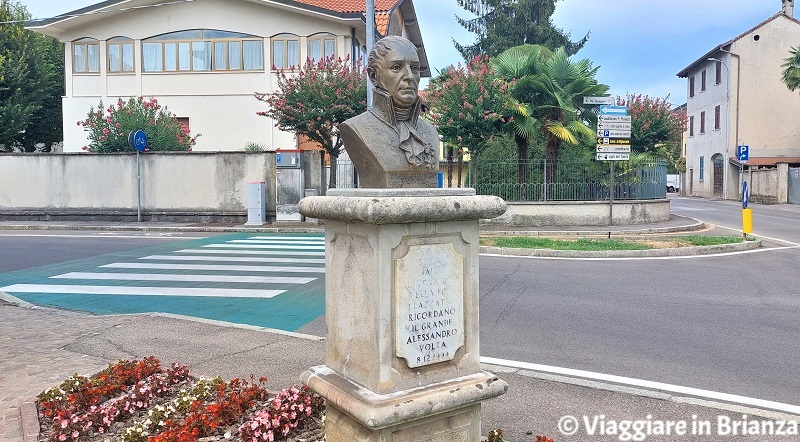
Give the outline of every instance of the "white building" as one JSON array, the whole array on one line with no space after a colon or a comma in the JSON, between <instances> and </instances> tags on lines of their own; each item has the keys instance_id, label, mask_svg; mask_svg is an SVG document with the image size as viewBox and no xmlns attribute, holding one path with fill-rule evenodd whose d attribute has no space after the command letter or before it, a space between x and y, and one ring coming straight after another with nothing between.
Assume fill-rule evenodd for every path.
<instances>
[{"instance_id":1,"label":"white building","mask_svg":"<svg viewBox=\"0 0 800 442\"><path fill-rule=\"evenodd\" d=\"M774 167L777 163L800 164L800 94L790 91L782 81L782 66L792 47L800 47L800 22L793 17L794 0L782 0L782 8L779 12L738 36L713 48L677 74L680 78L687 78L686 182L684 187L687 195L739 199L741 177L740 170L752 167ZM749 161L739 162L737 152L739 145L749 146Z\"/></svg>"},{"instance_id":2,"label":"white building","mask_svg":"<svg viewBox=\"0 0 800 442\"><path fill-rule=\"evenodd\" d=\"M358 58L364 53L366 38L365 2L361 0L191 0L165 2L161 0L107 0L88 7L38 22L29 22L27 28L56 38L65 43L66 63L66 93L63 98L64 152L78 152L88 143L87 134L77 122L85 119L89 109L101 100L107 105L129 97L154 97L189 126L193 134L202 134L193 151L241 151L248 142L256 142L270 149L296 149L297 141L295 135L274 129L272 121L255 113L266 110L266 104L254 99L254 92L273 92L277 86L276 68L302 65L306 59L330 56ZM403 35L418 46L424 76L431 76L412 0L375 0L377 35Z\"/></svg>"}]
</instances>

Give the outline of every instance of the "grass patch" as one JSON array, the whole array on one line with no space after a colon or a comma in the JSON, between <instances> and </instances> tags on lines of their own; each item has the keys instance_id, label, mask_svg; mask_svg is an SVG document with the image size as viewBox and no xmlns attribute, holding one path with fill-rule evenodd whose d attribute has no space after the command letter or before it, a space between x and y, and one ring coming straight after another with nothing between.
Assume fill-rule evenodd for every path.
<instances>
[{"instance_id":1,"label":"grass patch","mask_svg":"<svg viewBox=\"0 0 800 442\"><path fill-rule=\"evenodd\" d=\"M565 250L590 251L625 250L645 250L653 248L646 244L620 240L604 240L581 238L574 240L557 240L548 238L536 237L493 237L481 239L481 244L485 245L508 248L521 248L542 249Z\"/></svg>"},{"instance_id":2,"label":"grass patch","mask_svg":"<svg viewBox=\"0 0 800 442\"><path fill-rule=\"evenodd\" d=\"M705 246L729 244L741 243L744 239L739 236L715 236L693 235L688 236L681 236L680 238L686 241L693 246Z\"/></svg>"}]
</instances>

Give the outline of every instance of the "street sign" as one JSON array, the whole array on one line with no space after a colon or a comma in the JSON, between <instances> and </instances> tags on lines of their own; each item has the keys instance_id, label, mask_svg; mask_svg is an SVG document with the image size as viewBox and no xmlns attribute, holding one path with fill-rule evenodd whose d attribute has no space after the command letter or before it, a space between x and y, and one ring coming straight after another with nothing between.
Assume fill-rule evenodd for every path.
<instances>
[{"instance_id":1,"label":"street sign","mask_svg":"<svg viewBox=\"0 0 800 442\"><path fill-rule=\"evenodd\" d=\"M630 145L596 145L596 153L630 153L631 149Z\"/></svg>"},{"instance_id":2,"label":"street sign","mask_svg":"<svg viewBox=\"0 0 800 442\"><path fill-rule=\"evenodd\" d=\"M747 181L743 181L742 192L742 206L743 210L748 208L749 197L748 186Z\"/></svg>"},{"instance_id":3,"label":"street sign","mask_svg":"<svg viewBox=\"0 0 800 442\"><path fill-rule=\"evenodd\" d=\"M583 104L592 105L613 105L615 102L615 97L583 97Z\"/></svg>"},{"instance_id":4,"label":"street sign","mask_svg":"<svg viewBox=\"0 0 800 442\"><path fill-rule=\"evenodd\" d=\"M600 137L624 138L631 138L631 130L617 130L597 129L597 136Z\"/></svg>"},{"instance_id":5,"label":"street sign","mask_svg":"<svg viewBox=\"0 0 800 442\"><path fill-rule=\"evenodd\" d=\"M741 145L737 146L737 157L739 161L747 161L749 158L749 146L747 145Z\"/></svg>"},{"instance_id":6,"label":"street sign","mask_svg":"<svg viewBox=\"0 0 800 442\"><path fill-rule=\"evenodd\" d=\"M625 161L629 160L630 153L602 153L598 152L596 155L596 160L601 161Z\"/></svg>"},{"instance_id":7,"label":"street sign","mask_svg":"<svg viewBox=\"0 0 800 442\"><path fill-rule=\"evenodd\" d=\"M129 132L128 140L128 144L130 149L140 152L145 152L147 145L147 137L144 131L139 130Z\"/></svg>"},{"instance_id":8,"label":"street sign","mask_svg":"<svg viewBox=\"0 0 800 442\"><path fill-rule=\"evenodd\" d=\"M598 115L598 122L611 123L632 123L632 117L625 115Z\"/></svg>"},{"instance_id":9,"label":"street sign","mask_svg":"<svg viewBox=\"0 0 800 442\"><path fill-rule=\"evenodd\" d=\"M602 115L618 115L620 116L627 115L627 108L628 107L624 106L605 105L599 107L599 113Z\"/></svg>"},{"instance_id":10,"label":"street sign","mask_svg":"<svg viewBox=\"0 0 800 442\"><path fill-rule=\"evenodd\" d=\"M599 121L597 125L598 129L620 130L624 130L631 131L631 123L611 123L607 122Z\"/></svg>"},{"instance_id":11,"label":"street sign","mask_svg":"<svg viewBox=\"0 0 800 442\"><path fill-rule=\"evenodd\" d=\"M600 145L609 145L609 144L613 145L617 144L618 145L626 145L630 144L630 138L616 138L604 137L602 138L597 138L597 144Z\"/></svg>"}]
</instances>

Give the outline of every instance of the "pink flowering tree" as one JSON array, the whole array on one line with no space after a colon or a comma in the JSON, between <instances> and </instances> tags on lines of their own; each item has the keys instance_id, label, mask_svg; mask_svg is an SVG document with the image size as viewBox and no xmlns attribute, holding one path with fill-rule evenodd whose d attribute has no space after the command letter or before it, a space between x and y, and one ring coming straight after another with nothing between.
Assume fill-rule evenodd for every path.
<instances>
[{"instance_id":1,"label":"pink flowering tree","mask_svg":"<svg viewBox=\"0 0 800 442\"><path fill-rule=\"evenodd\" d=\"M664 98L656 98L640 94L628 94L625 98L617 97L618 104L627 106L628 112L631 117L631 150L640 153L650 153L666 158L671 166L680 169L681 142L686 122L686 112L676 111L668 101L668 96Z\"/></svg>"},{"instance_id":2,"label":"pink flowering tree","mask_svg":"<svg viewBox=\"0 0 800 442\"><path fill-rule=\"evenodd\" d=\"M142 130L147 134L149 151L190 151L200 134L192 135L188 127L177 119L166 107L162 107L155 98L145 99L141 96L124 101L120 98L115 105L110 105L106 108L101 100L97 108L90 108L86 119L78 122L78 126L83 126L89 133L89 145L83 146L83 150L97 153L120 152L129 151L128 136L131 131Z\"/></svg>"},{"instance_id":3,"label":"pink flowering tree","mask_svg":"<svg viewBox=\"0 0 800 442\"><path fill-rule=\"evenodd\" d=\"M258 114L272 119L280 130L306 135L309 139L321 145L323 150L331 157L329 187L336 187L336 160L342 149L342 141L339 135L339 125L346 120L362 113L366 110L366 73L360 63L353 64L349 57L342 59L327 58L316 61L310 59L298 70L278 70L278 90L273 94L256 93L255 98L268 104L269 109ZM322 170L324 170L324 155L322 157Z\"/></svg>"},{"instance_id":4,"label":"pink flowering tree","mask_svg":"<svg viewBox=\"0 0 800 442\"><path fill-rule=\"evenodd\" d=\"M512 113L507 106L509 102L508 85L502 80L496 77L488 56L475 56L465 67L460 64L446 68L439 76L431 81L423 96L429 107L428 116L436 126L444 141L455 146L461 151L470 152L472 165L472 182L475 183L477 175L477 157L493 138L501 134L508 121L504 115Z\"/></svg>"}]
</instances>

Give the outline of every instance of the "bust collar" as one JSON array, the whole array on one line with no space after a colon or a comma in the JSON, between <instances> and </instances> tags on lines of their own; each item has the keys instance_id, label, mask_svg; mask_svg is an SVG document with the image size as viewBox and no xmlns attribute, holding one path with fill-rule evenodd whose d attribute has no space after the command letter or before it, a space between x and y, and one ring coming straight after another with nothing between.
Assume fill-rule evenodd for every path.
<instances>
[{"instance_id":1,"label":"bust collar","mask_svg":"<svg viewBox=\"0 0 800 442\"><path fill-rule=\"evenodd\" d=\"M394 108L390 94L386 90L376 87L373 92L373 106L369 109L374 115L387 124L395 128L397 124ZM409 123L412 127L416 126L420 111L421 103L419 96L412 107L412 114Z\"/></svg>"}]
</instances>

